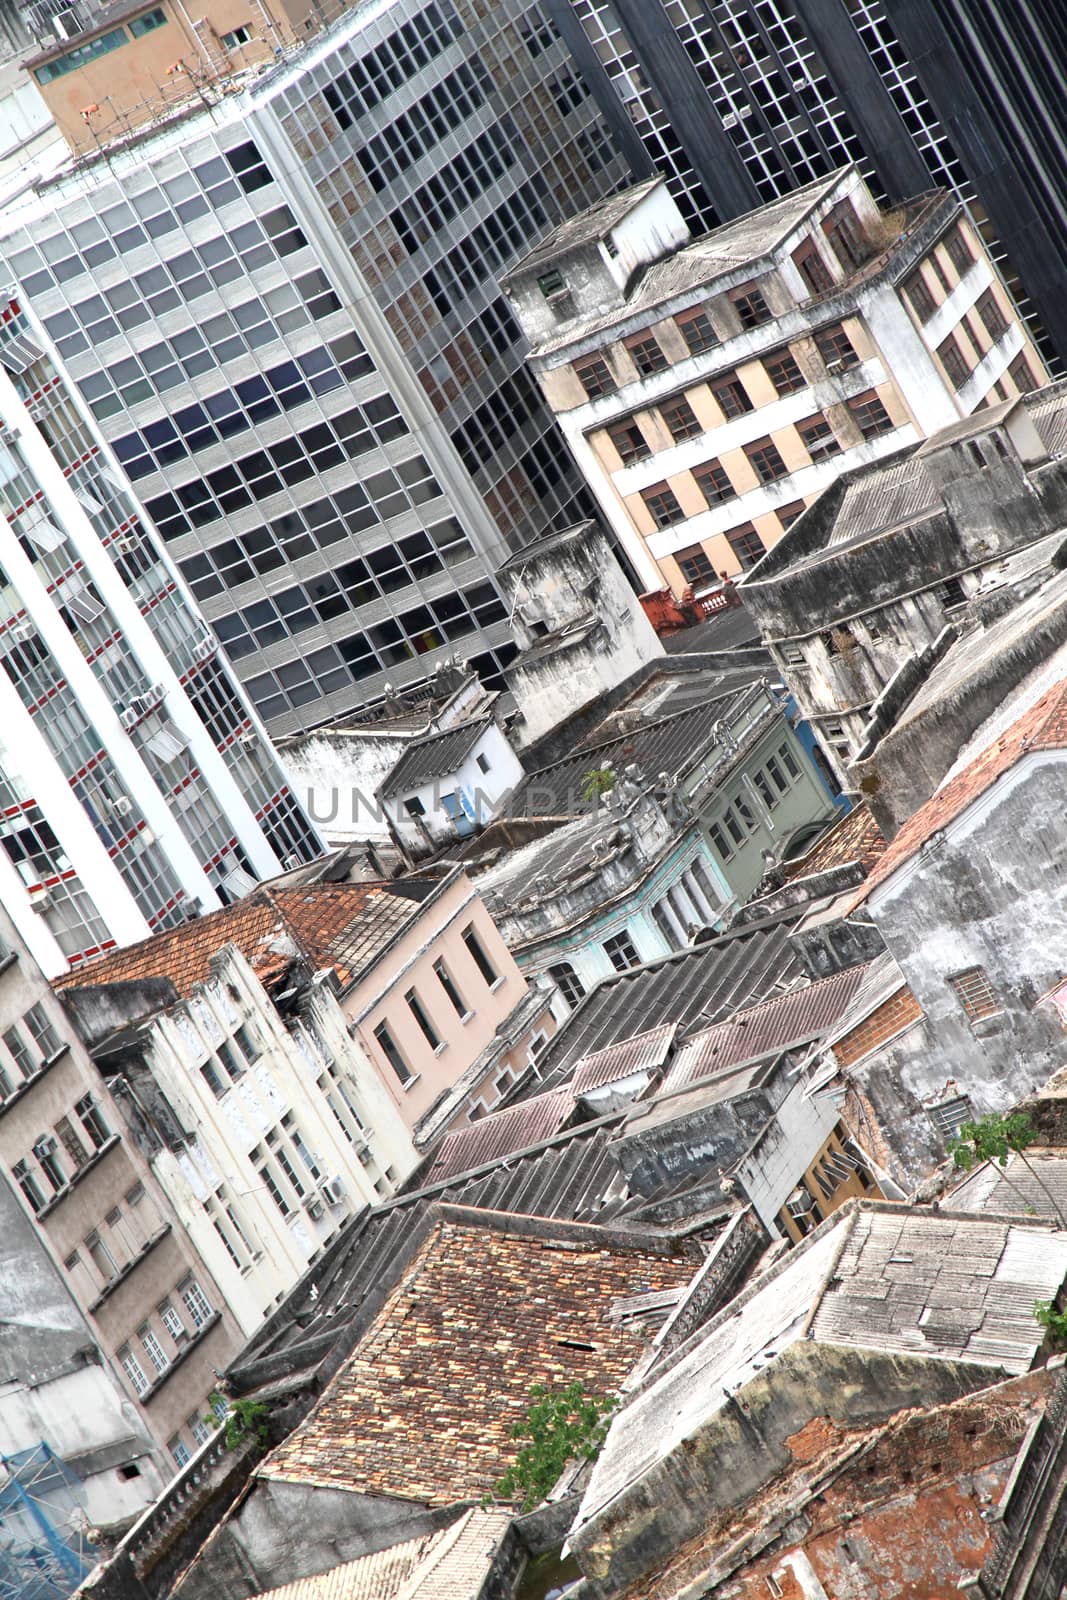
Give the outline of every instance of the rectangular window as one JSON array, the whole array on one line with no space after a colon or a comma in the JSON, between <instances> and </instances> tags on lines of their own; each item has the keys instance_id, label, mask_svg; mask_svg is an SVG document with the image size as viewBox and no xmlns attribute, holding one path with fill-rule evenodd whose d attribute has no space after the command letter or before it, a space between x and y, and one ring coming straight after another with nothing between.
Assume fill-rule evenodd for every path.
<instances>
[{"instance_id":1,"label":"rectangular window","mask_svg":"<svg viewBox=\"0 0 1067 1600\"><path fill-rule=\"evenodd\" d=\"M959 225L943 240L949 259L961 279L973 264L974 258L970 244Z\"/></svg>"},{"instance_id":2,"label":"rectangular window","mask_svg":"<svg viewBox=\"0 0 1067 1600\"><path fill-rule=\"evenodd\" d=\"M709 835L715 849L721 860L728 861L732 858L734 851L733 847L719 823L712 823L709 829Z\"/></svg>"},{"instance_id":3,"label":"rectangular window","mask_svg":"<svg viewBox=\"0 0 1067 1600\"><path fill-rule=\"evenodd\" d=\"M100 1149L111 1136L111 1132L92 1094L86 1094L75 1105L75 1112L86 1132L94 1149Z\"/></svg>"},{"instance_id":4,"label":"rectangular window","mask_svg":"<svg viewBox=\"0 0 1067 1600\"><path fill-rule=\"evenodd\" d=\"M462 1017L469 1014L460 992L443 959L439 959L432 964L434 972L451 1005L457 1014Z\"/></svg>"},{"instance_id":5,"label":"rectangular window","mask_svg":"<svg viewBox=\"0 0 1067 1600\"><path fill-rule=\"evenodd\" d=\"M44 1135L34 1143L33 1152L44 1175L53 1192L57 1193L66 1186L68 1180L63 1166L58 1154L57 1140L52 1135Z\"/></svg>"},{"instance_id":6,"label":"rectangular window","mask_svg":"<svg viewBox=\"0 0 1067 1600\"><path fill-rule=\"evenodd\" d=\"M138 1337L150 1364L158 1375L167 1369L169 1360L155 1332L145 1324L138 1331Z\"/></svg>"},{"instance_id":7,"label":"rectangular window","mask_svg":"<svg viewBox=\"0 0 1067 1600\"><path fill-rule=\"evenodd\" d=\"M743 570L747 571L754 567L766 552L766 547L753 525L749 523L727 532L726 537Z\"/></svg>"},{"instance_id":8,"label":"rectangular window","mask_svg":"<svg viewBox=\"0 0 1067 1600\"><path fill-rule=\"evenodd\" d=\"M549 975L554 981L569 1008L573 1010L585 993L584 987L574 968L568 962L560 962L548 968Z\"/></svg>"},{"instance_id":9,"label":"rectangular window","mask_svg":"<svg viewBox=\"0 0 1067 1600\"><path fill-rule=\"evenodd\" d=\"M770 780L779 794L785 793L790 786L788 778L784 775L781 765L775 757L771 755L766 762L766 771Z\"/></svg>"},{"instance_id":10,"label":"rectangular window","mask_svg":"<svg viewBox=\"0 0 1067 1600\"><path fill-rule=\"evenodd\" d=\"M996 344L1008 330L1009 325L992 288L988 288L977 299L975 309L990 339Z\"/></svg>"},{"instance_id":11,"label":"rectangular window","mask_svg":"<svg viewBox=\"0 0 1067 1600\"><path fill-rule=\"evenodd\" d=\"M849 201L840 201L832 210L822 225L823 231L840 263L847 272L860 266L869 252L859 221Z\"/></svg>"},{"instance_id":12,"label":"rectangular window","mask_svg":"<svg viewBox=\"0 0 1067 1600\"><path fill-rule=\"evenodd\" d=\"M200 1067L200 1075L215 1098L220 1099L227 1091L229 1086L223 1079L213 1058L210 1059Z\"/></svg>"},{"instance_id":13,"label":"rectangular window","mask_svg":"<svg viewBox=\"0 0 1067 1600\"><path fill-rule=\"evenodd\" d=\"M405 995L405 1001L423 1035L432 1050L436 1050L442 1042L415 989L411 988Z\"/></svg>"},{"instance_id":14,"label":"rectangular window","mask_svg":"<svg viewBox=\"0 0 1067 1600\"><path fill-rule=\"evenodd\" d=\"M1008 373L1020 395L1028 394L1039 386L1033 373L1025 354L1020 353L1011 363L1008 369Z\"/></svg>"},{"instance_id":15,"label":"rectangular window","mask_svg":"<svg viewBox=\"0 0 1067 1600\"><path fill-rule=\"evenodd\" d=\"M694 478L701 490L709 506L725 502L735 495L730 479L721 465L717 460L700 464L692 469Z\"/></svg>"},{"instance_id":16,"label":"rectangular window","mask_svg":"<svg viewBox=\"0 0 1067 1600\"><path fill-rule=\"evenodd\" d=\"M129 23L130 33L135 37L140 37L167 23L168 19L164 11L160 8L156 8L134 19Z\"/></svg>"},{"instance_id":17,"label":"rectangular window","mask_svg":"<svg viewBox=\"0 0 1067 1600\"><path fill-rule=\"evenodd\" d=\"M538 286L543 296L547 299L562 293L565 288L565 282L561 272L557 269L552 269L537 278Z\"/></svg>"},{"instance_id":18,"label":"rectangular window","mask_svg":"<svg viewBox=\"0 0 1067 1600\"><path fill-rule=\"evenodd\" d=\"M607 430L608 436L624 464L629 464L646 458L652 453L635 418L630 417L611 425Z\"/></svg>"},{"instance_id":19,"label":"rectangular window","mask_svg":"<svg viewBox=\"0 0 1067 1600\"><path fill-rule=\"evenodd\" d=\"M904 281L903 290L914 312L922 324L928 322L937 310L937 304L926 280L920 271L916 270Z\"/></svg>"},{"instance_id":20,"label":"rectangular window","mask_svg":"<svg viewBox=\"0 0 1067 1600\"><path fill-rule=\"evenodd\" d=\"M491 987L497 982L499 975L495 970L482 942L473 926L468 926L462 935L463 942L486 984Z\"/></svg>"},{"instance_id":21,"label":"rectangular window","mask_svg":"<svg viewBox=\"0 0 1067 1600\"><path fill-rule=\"evenodd\" d=\"M185 1280L179 1287L179 1294L188 1312L194 1327L198 1330L204 1327L214 1314L213 1309L197 1282L191 1278Z\"/></svg>"},{"instance_id":22,"label":"rectangular window","mask_svg":"<svg viewBox=\"0 0 1067 1600\"><path fill-rule=\"evenodd\" d=\"M118 1352L121 1365L136 1395L140 1396L144 1394L150 1386L149 1381L137 1358L133 1354L129 1346L124 1346Z\"/></svg>"},{"instance_id":23,"label":"rectangular window","mask_svg":"<svg viewBox=\"0 0 1067 1600\"><path fill-rule=\"evenodd\" d=\"M685 520L685 515L674 493L664 481L643 491L640 496L658 528L668 527Z\"/></svg>"},{"instance_id":24,"label":"rectangular window","mask_svg":"<svg viewBox=\"0 0 1067 1600\"><path fill-rule=\"evenodd\" d=\"M602 358L594 356L575 363L574 370L589 399L595 399L615 392L616 383L606 363Z\"/></svg>"},{"instance_id":25,"label":"rectangular window","mask_svg":"<svg viewBox=\"0 0 1067 1600\"><path fill-rule=\"evenodd\" d=\"M739 378L735 375L714 381L711 386L712 392L725 418L732 419L752 411L754 408Z\"/></svg>"},{"instance_id":26,"label":"rectangular window","mask_svg":"<svg viewBox=\"0 0 1067 1600\"><path fill-rule=\"evenodd\" d=\"M640 964L640 957L628 933L623 932L604 941L603 948L616 971L625 971Z\"/></svg>"},{"instance_id":27,"label":"rectangular window","mask_svg":"<svg viewBox=\"0 0 1067 1600\"><path fill-rule=\"evenodd\" d=\"M787 744L783 744L778 749L778 755L791 778L795 779L799 778L801 770L792 752Z\"/></svg>"},{"instance_id":28,"label":"rectangular window","mask_svg":"<svg viewBox=\"0 0 1067 1600\"><path fill-rule=\"evenodd\" d=\"M695 308L679 314L675 317L675 322L691 354L696 355L712 350L719 342L707 312L704 308Z\"/></svg>"},{"instance_id":29,"label":"rectangular window","mask_svg":"<svg viewBox=\"0 0 1067 1600\"><path fill-rule=\"evenodd\" d=\"M669 364L666 356L655 337L650 332L646 331L626 339L625 346L638 370L644 376L652 376L666 369Z\"/></svg>"},{"instance_id":30,"label":"rectangular window","mask_svg":"<svg viewBox=\"0 0 1067 1600\"><path fill-rule=\"evenodd\" d=\"M661 414L664 422L674 441L679 442L700 435L704 430L689 401L682 396L661 405Z\"/></svg>"},{"instance_id":31,"label":"rectangular window","mask_svg":"<svg viewBox=\"0 0 1067 1600\"><path fill-rule=\"evenodd\" d=\"M805 510L804 502L798 501L778 509L776 514L783 531L787 531Z\"/></svg>"},{"instance_id":32,"label":"rectangular window","mask_svg":"<svg viewBox=\"0 0 1067 1600\"><path fill-rule=\"evenodd\" d=\"M1001 1013L1003 1009L983 967L974 967L949 978L949 985L954 991L968 1019L972 1023Z\"/></svg>"},{"instance_id":33,"label":"rectangular window","mask_svg":"<svg viewBox=\"0 0 1067 1600\"><path fill-rule=\"evenodd\" d=\"M23 1019L42 1057L47 1061L57 1054L61 1047L61 1041L42 1005L36 1004L29 1008Z\"/></svg>"},{"instance_id":34,"label":"rectangular window","mask_svg":"<svg viewBox=\"0 0 1067 1600\"><path fill-rule=\"evenodd\" d=\"M188 1446L179 1436L175 1434L168 1443L168 1449L176 1465L180 1468L184 1467L191 1458L191 1452Z\"/></svg>"},{"instance_id":35,"label":"rectangular window","mask_svg":"<svg viewBox=\"0 0 1067 1600\"><path fill-rule=\"evenodd\" d=\"M829 373L849 369L860 363L860 357L843 327L838 324L818 332L815 337L816 346Z\"/></svg>"},{"instance_id":36,"label":"rectangular window","mask_svg":"<svg viewBox=\"0 0 1067 1600\"><path fill-rule=\"evenodd\" d=\"M250 42L252 36L251 31L247 26L242 25L220 36L220 42L225 50L232 51Z\"/></svg>"},{"instance_id":37,"label":"rectangular window","mask_svg":"<svg viewBox=\"0 0 1067 1600\"><path fill-rule=\"evenodd\" d=\"M46 1204L44 1193L29 1161L25 1159L16 1163L12 1169L15 1180L34 1213L40 1212Z\"/></svg>"},{"instance_id":38,"label":"rectangular window","mask_svg":"<svg viewBox=\"0 0 1067 1600\"><path fill-rule=\"evenodd\" d=\"M792 254L792 260L811 295L819 295L829 290L833 284L833 278L816 244L810 239L803 242Z\"/></svg>"},{"instance_id":39,"label":"rectangular window","mask_svg":"<svg viewBox=\"0 0 1067 1600\"><path fill-rule=\"evenodd\" d=\"M789 349L772 354L765 359L765 368L779 396L785 396L806 386L807 381Z\"/></svg>"},{"instance_id":40,"label":"rectangular window","mask_svg":"<svg viewBox=\"0 0 1067 1600\"><path fill-rule=\"evenodd\" d=\"M817 414L797 425L797 430L809 454L813 463L824 460L840 452L842 448L829 422L823 414Z\"/></svg>"},{"instance_id":41,"label":"rectangular window","mask_svg":"<svg viewBox=\"0 0 1067 1600\"><path fill-rule=\"evenodd\" d=\"M926 1107L928 1115L935 1128L946 1141L957 1136L963 1124L974 1120L974 1109L968 1096L955 1096L937 1104Z\"/></svg>"},{"instance_id":42,"label":"rectangular window","mask_svg":"<svg viewBox=\"0 0 1067 1600\"><path fill-rule=\"evenodd\" d=\"M848 408L864 439L870 439L894 430L895 426L884 405L874 391L868 391L863 394L848 401Z\"/></svg>"},{"instance_id":43,"label":"rectangular window","mask_svg":"<svg viewBox=\"0 0 1067 1600\"><path fill-rule=\"evenodd\" d=\"M159 1313L163 1326L175 1342L180 1344L187 1336L187 1331L179 1315L173 1306L169 1302L163 1304L159 1309Z\"/></svg>"},{"instance_id":44,"label":"rectangular window","mask_svg":"<svg viewBox=\"0 0 1067 1600\"><path fill-rule=\"evenodd\" d=\"M971 370L954 333L950 333L937 348L937 355L949 380L957 391L962 388L971 375Z\"/></svg>"},{"instance_id":45,"label":"rectangular window","mask_svg":"<svg viewBox=\"0 0 1067 1600\"><path fill-rule=\"evenodd\" d=\"M788 469L776 446L769 437L765 437L745 446L745 454L761 482L766 484L777 481L788 474Z\"/></svg>"},{"instance_id":46,"label":"rectangular window","mask_svg":"<svg viewBox=\"0 0 1067 1600\"><path fill-rule=\"evenodd\" d=\"M373 1034L382 1052L401 1085L405 1087L414 1081L415 1075L408 1065L387 1024L383 1022L374 1028Z\"/></svg>"},{"instance_id":47,"label":"rectangular window","mask_svg":"<svg viewBox=\"0 0 1067 1600\"><path fill-rule=\"evenodd\" d=\"M676 553L675 558L683 576L690 585L715 581L717 576L714 566L705 549L700 545L695 545L685 550Z\"/></svg>"},{"instance_id":48,"label":"rectangular window","mask_svg":"<svg viewBox=\"0 0 1067 1600\"><path fill-rule=\"evenodd\" d=\"M771 312L760 289L755 285L749 284L730 291L729 297L738 315L742 328L753 329L771 320Z\"/></svg>"},{"instance_id":49,"label":"rectangular window","mask_svg":"<svg viewBox=\"0 0 1067 1600\"><path fill-rule=\"evenodd\" d=\"M85 1240L86 1252L100 1276L107 1283L117 1275L117 1264L111 1252L95 1230Z\"/></svg>"},{"instance_id":50,"label":"rectangular window","mask_svg":"<svg viewBox=\"0 0 1067 1600\"><path fill-rule=\"evenodd\" d=\"M13 1060L23 1081L32 1077L37 1070L38 1062L20 1028L12 1026L2 1034L3 1044Z\"/></svg>"}]
</instances>

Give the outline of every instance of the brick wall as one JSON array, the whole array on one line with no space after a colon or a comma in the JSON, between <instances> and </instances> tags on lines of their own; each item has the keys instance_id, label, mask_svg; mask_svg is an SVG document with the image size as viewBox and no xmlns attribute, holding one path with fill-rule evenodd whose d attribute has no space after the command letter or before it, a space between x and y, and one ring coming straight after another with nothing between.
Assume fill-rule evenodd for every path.
<instances>
[{"instance_id":1,"label":"brick wall","mask_svg":"<svg viewBox=\"0 0 1067 1600\"><path fill-rule=\"evenodd\" d=\"M895 1035L908 1025L921 1019L924 1014L909 988L905 986L880 1005L861 1023L833 1045L833 1054L841 1067L850 1065Z\"/></svg>"}]
</instances>

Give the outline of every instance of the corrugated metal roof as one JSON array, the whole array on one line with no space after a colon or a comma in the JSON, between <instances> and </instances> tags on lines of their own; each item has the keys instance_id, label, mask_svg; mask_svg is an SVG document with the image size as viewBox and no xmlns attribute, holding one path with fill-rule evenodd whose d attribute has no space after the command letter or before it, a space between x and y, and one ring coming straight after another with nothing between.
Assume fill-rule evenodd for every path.
<instances>
[{"instance_id":1,"label":"corrugated metal roof","mask_svg":"<svg viewBox=\"0 0 1067 1600\"><path fill-rule=\"evenodd\" d=\"M821 1035L841 1015L860 987L870 965L866 964L845 970L733 1015L727 1020L690 1038L680 1049L663 1082L661 1093L670 1094L698 1080L800 1045Z\"/></svg>"},{"instance_id":2,"label":"corrugated metal roof","mask_svg":"<svg viewBox=\"0 0 1067 1600\"><path fill-rule=\"evenodd\" d=\"M838 513L826 543L831 547L862 537L869 537L932 512L942 505L941 497L922 461L913 454L902 460L896 460L857 477L847 484Z\"/></svg>"},{"instance_id":3,"label":"corrugated metal roof","mask_svg":"<svg viewBox=\"0 0 1067 1600\"><path fill-rule=\"evenodd\" d=\"M568 1086L576 1097L639 1072L653 1072L661 1066L668 1056L678 1023L664 1024L580 1058Z\"/></svg>"},{"instance_id":4,"label":"corrugated metal roof","mask_svg":"<svg viewBox=\"0 0 1067 1600\"><path fill-rule=\"evenodd\" d=\"M426 1182L435 1183L530 1147L558 1132L573 1111L575 1098L571 1090L563 1089L532 1097L513 1106L484 1116L469 1127L447 1134L440 1143Z\"/></svg>"},{"instance_id":5,"label":"corrugated metal roof","mask_svg":"<svg viewBox=\"0 0 1067 1600\"><path fill-rule=\"evenodd\" d=\"M1055 1221L1067 1216L1067 1155L1058 1151L1044 1151L1029 1149L1024 1160L1016 1154L1009 1154L1004 1168L995 1162L986 1162L975 1168L951 1191L946 1203L959 1210L1036 1216Z\"/></svg>"},{"instance_id":6,"label":"corrugated metal roof","mask_svg":"<svg viewBox=\"0 0 1067 1600\"><path fill-rule=\"evenodd\" d=\"M492 717L483 717L473 721L411 741L392 768L379 783L379 792L386 794L415 789L436 778L454 776L491 721Z\"/></svg>"}]
</instances>

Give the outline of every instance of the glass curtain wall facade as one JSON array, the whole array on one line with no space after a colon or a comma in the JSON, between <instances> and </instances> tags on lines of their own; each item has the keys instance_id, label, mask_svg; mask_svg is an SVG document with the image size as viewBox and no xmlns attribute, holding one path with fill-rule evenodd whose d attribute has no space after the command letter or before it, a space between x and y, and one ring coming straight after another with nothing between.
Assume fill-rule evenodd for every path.
<instances>
[{"instance_id":1,"label":"glass curtain wall facade","mask_svg":"<svg viewBox=\"0 0 1067 1600\"><path fill-rule=\"evenodd\" d=\"M289 863L314 859L322 849L208 632L141 520L127 488L76 397L38 341L17 298L0 305L0 776L0 894L38 960L51 975L107 949L183 921L199 907L216 908Z\"/></svg>"},{"instance_id":2,"label":"glass curtain wall facade","mask_svg":"<svg viewBox=\"0 0 1067 1600\"><path fill-rule=\"evenodd\" d=\"M974 166L964 162L926 92L894 24L894 0L547 0L559 27L580 53L579 30L603 71L587 70L594 92L621 100L654 168L664 174L688 223L697 233L855 161L879 200L900 200L934 187L947 187L964 203L1048 358L1052 353L1038 321L1051 322L1046 309L1033 306L1010 258L1014 232L1001 211L999 240ZM961 109L973 102L974 67L962 72L956 90Z\"/></svg>"},{"instance_id":3,"label":"glass curtain wall facade","mask_svg":"<svg viewBox=\"0 0 1067 1600\"><path fill-rule=\"evenodd\" d=\"M490 676L514 653L494 569L527 540L590 515L591 500L524 363L521 337L495 279L557 223L630 179L596 107L546 14L525 0L398 0L369 20L345 19L251 91L62 178L36 200L36 214L0 217L0 253L114 451L272 732L285 733L330 720L428 676L436 664L459 651Z\"/></svg>"}]
</instances>

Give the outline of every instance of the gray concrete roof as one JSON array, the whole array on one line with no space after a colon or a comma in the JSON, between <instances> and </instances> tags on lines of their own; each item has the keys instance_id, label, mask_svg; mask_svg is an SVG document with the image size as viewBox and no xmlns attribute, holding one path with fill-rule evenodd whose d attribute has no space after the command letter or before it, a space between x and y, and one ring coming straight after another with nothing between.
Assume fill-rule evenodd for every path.
<instances>
[{"instance_id":1,"label":"gray concrete roof","mask_svg":"<svg viewBox=\"0 0 1067 1600\"><path fill-rule=\"evenodd\" d=\"M663 180L658 176L606 197L601 201L562 223L500 279L502 285L559 259L590 242L602 239Z\"/></svg>"}]
</instances>

